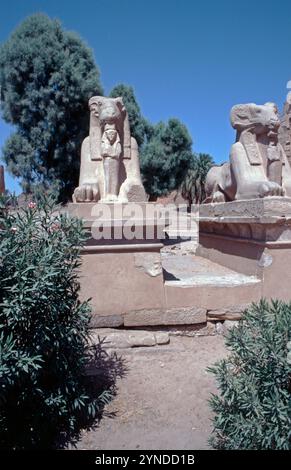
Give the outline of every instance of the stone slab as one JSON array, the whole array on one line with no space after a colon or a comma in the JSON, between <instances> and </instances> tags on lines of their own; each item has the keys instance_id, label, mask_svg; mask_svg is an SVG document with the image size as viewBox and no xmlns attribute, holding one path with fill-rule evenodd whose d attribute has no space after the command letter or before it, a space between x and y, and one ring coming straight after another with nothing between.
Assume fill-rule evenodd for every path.
<instances>
[{"instance_id":1,"label":"stone slab","mask_svg":"<svg viewBox=\"0 0 291 470\"><path fill-rule=\"evenodd\" d=\"M82 257L82 263L80 276L81 288L80 296L82 300L91 299L92 312L93 316L92 322L96 326L117 326L115 322L121 322L120 317L131 311L141 308L163 308L165 303L163 278L160 267L158 256L149 252L141 255L140 253L136 259L136 253L133 252L129 253L98 253L84 254ZM102 325L99 322L98 317L102 317ZM109 323L110 319L114 319L114 323Z\"/></svg>"},{"instance_id":2,"label":"stone slab","mask_svg":"<svg viewBox=\"0 0 291 470\"><path fill-rule=\"evenodd\" d=\"M244 304L240 305L235 305L223 308L224 309L220 309L208 310L207 313L207 319L210 320L216 320L220 321L225 320L235 321L241 319L245 310L249 307L250 307L251 304Z\"/></svg>"},{"instance_id":3,"label":"stone slab","mask_svg":"<svg viewBox=\"0 0 291 470\"><path fill-rule=\"evenodd\" d=\"M213 203L201 205L199 211L199 218L200 222L210 220L214 222L236 222L249 221L267 223L276 223L282 219L286 222L286 219L291 219L291 198L283 197L265 197L267 198L235 201L224 203Z\"/></svg>"},{"instance_id":4,"label":"stone slab","mask_svg":"<svg viewBox=\"0 0 291 470\"><path fill-rule=\"evenodd\" d=\"M181 288L165 285L167 304L167 308L179 308L188 305L205 308L207 311L217 309L224 309L227 305L244 304L250 302L258 302L262 296L262 287L261 282L255 284L232 286L219 286L211 285L193 286Z\"/></svg>"},{"instance_id":5,"label":"stone slab","mask_svg":"<svg viewBox=\"0 0 291 470\"><path fill-rule=\"evenodd\" d=\"M111 328L123 326L124 321L123 320L123 316L121 315L108 315L104 316L100 315L94 315L94 312L90 320L90 328L100 328L113 327Z\"/></svg>"},{"instance_id":6,"label":"stone slab","mask_svg":"<svg viewBox=\"0 0 291 470\"><path fill-rule=\"evenodd\" d=\"M90 338L91 344L95 344L99 342L99 338L104 339L104 343L103 344L105 349L122 349L140 347L151 347L159 345L164 345L170 343L170 337L168 332L143 331L144 330L126 330L104 329L95 329L91 331Z\"/></svg>"},{"instance_id":7,"label":"stone slab","mask_svg":"<svg viewBox=\"0 0 291 470\"><path fill-rule=\"evenodd\" d=\"M144 309L130 312L124 316L124 326L135 326L176 325L198 324L206 322L206 309L201 307L179 307L181 308L165 309Z\"/></svg>"}]
</instances>

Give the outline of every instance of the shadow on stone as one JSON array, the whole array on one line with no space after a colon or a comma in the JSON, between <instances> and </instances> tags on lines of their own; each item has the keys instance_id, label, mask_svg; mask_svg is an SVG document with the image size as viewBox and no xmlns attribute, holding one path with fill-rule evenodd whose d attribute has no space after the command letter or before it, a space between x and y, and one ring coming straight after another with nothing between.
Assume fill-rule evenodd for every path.
<instances>
[{"instance_id":1,"label":"shadow on stone","mask_svg":"<svg viewBox=\"0 0 291 470\"><path fill-rule=\"evenodd\" d=\"M165 269L163 267L163 276L165 281L179 281L180 279L176 277L176 276L169 272Z\"/></svg>"}]
</instances>

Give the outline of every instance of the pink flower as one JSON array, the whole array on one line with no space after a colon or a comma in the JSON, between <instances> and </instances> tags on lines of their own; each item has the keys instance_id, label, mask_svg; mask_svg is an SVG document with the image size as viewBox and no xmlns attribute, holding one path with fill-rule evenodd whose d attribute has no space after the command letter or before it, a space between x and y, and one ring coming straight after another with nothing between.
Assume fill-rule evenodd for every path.
<instances>
[{"instance_id":1,"label":"pink flower","mask_svg":"<svg viewBox=\"0 0 291 470\"><path fill-rule=\"evenodd\" d=\"M11 232L16 232L17 230L17 228L15 227L11 227L10 231L11 229Z\"/></svg>"},{"instance_id":2,"label":"pink flower","mask_svg":"<svg viewBox=\"0 0 291 470\"><path fill-rule=\"evenodd\" d=\"M56 223L53 223L50 228L51 233L52 232L57 231L60 229L60 225Z\"/></svg>"},{"instance_id":3,"label":"pink flower","mask_svg":"<svg viewBox=\"0 0 291 470\"><path fill-rule=\"evenodd\" d=\"M36 207L36 203L31 201L32 202L29 202L28 206L30 209L34 209Z\"/></svg>"}]
</instances>

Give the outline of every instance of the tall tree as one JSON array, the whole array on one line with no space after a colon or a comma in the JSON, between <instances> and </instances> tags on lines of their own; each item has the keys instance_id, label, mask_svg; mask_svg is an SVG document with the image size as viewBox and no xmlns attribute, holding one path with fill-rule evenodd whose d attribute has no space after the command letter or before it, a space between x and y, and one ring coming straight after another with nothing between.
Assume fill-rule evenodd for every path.
<instances>
[{"instance_id":1,"label":"tall tree","mask_svg":"<svg viewBox=\"0 0 291 470\"><path fill-rule=\"evenodd\" d=\"M181 187L181 193L184 198L188 201L189 205L195 204L202 203L206 196L205 189L205 182L207 174L209 170L214 163L213 159L209 154L200 153L196 155L193 161L193 166L189 168L183 181Z\"/></svg>"},{"instance_id":2,"label":"tall tree","mask_svg":"<svg viewBox=\"0 0 291 470\"><path fill-rule=\"evenodd\" d=\"M123 101L128 113L129 120L131 132L132 135L136 140L139 147L144 144L146 140L152 133L152 127L150 123L142 116L140 108L135 96L133 87L123 84L117 84L111 91L109 96L113 98L122 97Z\"/></svg>"},{"instance_id":3,"label":"tall tree","mask_svg":"<svg viewBox=\"0 0 291 470\"><path fill-rule=\"evenodd\" d=\"M21 178L23 188L27 193L36 185L50 186L54 184L59 188L61 200L66 200L71 194L78 181L81 142L88 132L88 100L93 94L103 94L98 71L92 53L77 34L63 30L59 21L51 19L43 14L34 14L23 21L0 48L0 76L2 111L3 118L17 128L6 142L3 152L3 158L12 174Z\"/></svg>"},{"instance_id":4,"label":"tall tree","mask_svg":"<svg viewBox=\"0 0 291 470\"><path fill-rule=\"evenodd\" d=\"M141 154L141 169L146 191L152 196L160 196L166 194L180 186L188 170L193 164L192 141L187 129L178 119L172 118L166 123L160 123L155 126L152 137L142 149Z\"/></svg>"}]
</instances>

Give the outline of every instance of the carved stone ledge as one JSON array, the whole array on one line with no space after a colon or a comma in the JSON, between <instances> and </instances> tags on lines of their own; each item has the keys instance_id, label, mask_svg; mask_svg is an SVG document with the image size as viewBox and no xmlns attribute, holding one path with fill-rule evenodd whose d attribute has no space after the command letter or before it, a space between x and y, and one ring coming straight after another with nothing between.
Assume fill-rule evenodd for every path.
<instances>
[{"instance_id":1,"label":"carved stone ledge","mask_svg":"<svg viewBox=\"0 0 291 470\"><path fill-rule=\"evenodd\" d=\"M284 244L291 241L291 198L274 197L242 201L236 201L225 203L213 203L200 206L199 219L199 228L200 234L210 234L217 235L256 242L279 242Z\"/></svg>"},{"instance_id":2,"label":"carved stone ledge","mask_svg":"<svg viewBox=\"0 0 291 470\"><path fill-rule=\"evenodd\" d=\"M253 223L257 222L270 223L279 223L281 219L283 224L289 218L291 221L291 198L285 197L268 197L266 198L235 201L224 203L213 203L201 205L199 209L199 218L200 222L209 220L211 218L213 222L249 222Z\"/></svg>"}]
</instances>

